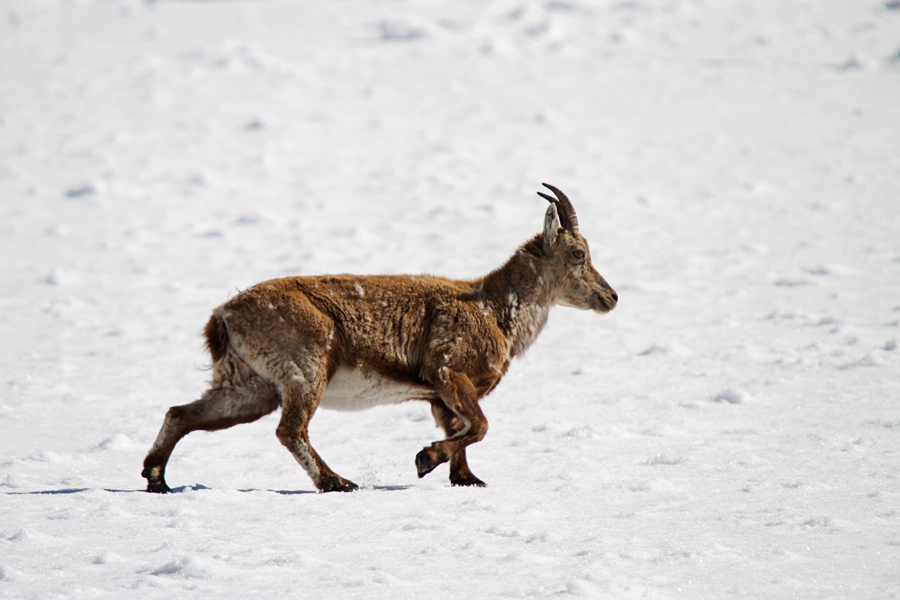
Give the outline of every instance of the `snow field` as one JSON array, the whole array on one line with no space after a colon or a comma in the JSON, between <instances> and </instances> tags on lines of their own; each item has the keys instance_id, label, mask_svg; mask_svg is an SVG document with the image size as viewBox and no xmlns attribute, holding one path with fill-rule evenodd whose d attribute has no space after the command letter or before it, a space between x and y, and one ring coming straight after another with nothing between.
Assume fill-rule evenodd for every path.
<instances>
[{"instance_id":1,"label":"snow field","mask_svg":"<svg viewBox=\"0 0 900 600\"><path fill-rule=\"evenodd\" d=\"M833 0L818 2L394 2L8 0L0 12L0 390L0 598L186 597L441 598L486 597L890 598L900 596L900 454L900 237L899 12L892 2ZM353 494L320 494L273 436L278 414L227 431L186 437L168 467L171 496L145 495L139 467L169 406L195 400L207 382L200 333L211 308L255 281L288 274L429 272L456 277L477 277L498 266L541 227L544 203L533 194L546 180L571 196L598 268L622 297L618 309L603 317L557 307L540 339L483 405L492 429L469 453L472 470L490 486L476 490L450 488L444 467L419 481L412 457L439 435L426 406L407 404L359 413L318 412L310 439L331 467L364 488Z\"/></svg>"}]
</instances>

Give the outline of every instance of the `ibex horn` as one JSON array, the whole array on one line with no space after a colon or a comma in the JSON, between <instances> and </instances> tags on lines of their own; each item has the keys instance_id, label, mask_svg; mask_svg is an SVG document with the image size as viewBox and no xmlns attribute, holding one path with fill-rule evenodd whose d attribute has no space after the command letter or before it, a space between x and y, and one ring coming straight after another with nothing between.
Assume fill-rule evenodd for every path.
<instances>
[{"instance_id":1,"label":"ibex horn","mask_svg":"<svg viewBox=\"0 0 900 600\"><path fill-rule=\"evenodd\" d=\"M566 229L574 233L578 233L578 222L574 208L569 200L564 193L554 186L544 182L544 186L554 192L556 199L542 192L536 192L542 197L552 203L557 204L561 225Z\"/></svg>"}]
</instances>

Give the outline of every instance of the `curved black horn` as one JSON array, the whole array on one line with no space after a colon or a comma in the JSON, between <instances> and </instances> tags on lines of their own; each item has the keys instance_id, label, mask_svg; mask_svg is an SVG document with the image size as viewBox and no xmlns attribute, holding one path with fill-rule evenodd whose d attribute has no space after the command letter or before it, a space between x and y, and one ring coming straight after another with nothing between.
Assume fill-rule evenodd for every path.
<instances>
[{"instance_id":1,"label":"curved black horn","mask_svg":"<svg viewBox=\"0 0 900 600\"><path fill-rule=\"evenodd\" d=\"M554 192L556 199L542 192L537 192L540 196L557 205L561 224L564 228L574 233L578 233L578 220L574 208L569 200L564 193L554 186L543 182L544 186Z\"/></svg>"}]
</instances>

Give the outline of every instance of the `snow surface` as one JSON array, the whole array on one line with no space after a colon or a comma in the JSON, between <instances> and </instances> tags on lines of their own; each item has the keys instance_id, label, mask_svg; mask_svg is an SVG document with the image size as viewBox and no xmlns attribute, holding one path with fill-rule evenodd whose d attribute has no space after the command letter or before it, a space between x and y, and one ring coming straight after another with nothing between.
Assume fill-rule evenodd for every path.
<instances>
[{"instance_id":1,"label":"snow surface","mask_svg":"<svg viewBox=\"0 0 900 600\"><path fill-rule=\"evenodd\" d=\"M900 589L900 3L869 0L455 0L231 1L2 0L0 9L0 598L240 597L363 598L526 598L563 596L676 598L898 598ZM426 272L472 278L495 268L541 227L545 203L534 194L546 180L572 197L597 267L621 295L620 307L605 317L557 307L544 333L483 405L492 429L468 454L486 489L452 488L445 467L418 481L413 457L440 434L423 402L354 413L320 412L312 422L311 439L330 466L364 488L353 494L319 494L274 436L277 414L224 432L191 434L177 447L167 474L177 494L144 494L140 466L168 407L196 399L209 378L199 333L211 309L251 283L286 274Z\"/></svg>"}]
</instances>

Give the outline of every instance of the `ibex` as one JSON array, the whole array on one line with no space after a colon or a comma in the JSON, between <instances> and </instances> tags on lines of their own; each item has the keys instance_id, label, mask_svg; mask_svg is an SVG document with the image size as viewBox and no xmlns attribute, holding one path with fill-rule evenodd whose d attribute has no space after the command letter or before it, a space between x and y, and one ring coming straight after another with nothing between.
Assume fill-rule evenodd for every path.
<instances>
[{"instance_id":1,"label":"ibex","mask_svg":"<svg viewBox=\"0 0 900 600\"><path fill-rule=\"evenodd\" d=\"M420 451L414 459L420 479L444 462L449 462L450 480L453 485L484 486L467 465L466 447L483 439L489 426L478 401L493 390L507 370L511 360L529 347L545 325L550 307L559 304L605 313L616 307L618 296L592 265L587 241L579 234L576 213L569 199L559 189L544 183L557 197L537 192L550 202L541 232L519 248L503 266L480 279L460 281L431 276L373 276L329 275L275 279L257 284L215 309L204 331L213 362L211 387L198 401L169 409L157 438L143 464L148 492L170 492L163 475L172 450L181 438L193 430L217 430L256 420L281 406L282 414L275 433L321 491L352 491L358 486L332 471L313 448L308 437L308 423L319 406L350 411L415 399L428 401L437 424L447 436Z\"/></svg>"}]
</instances>

